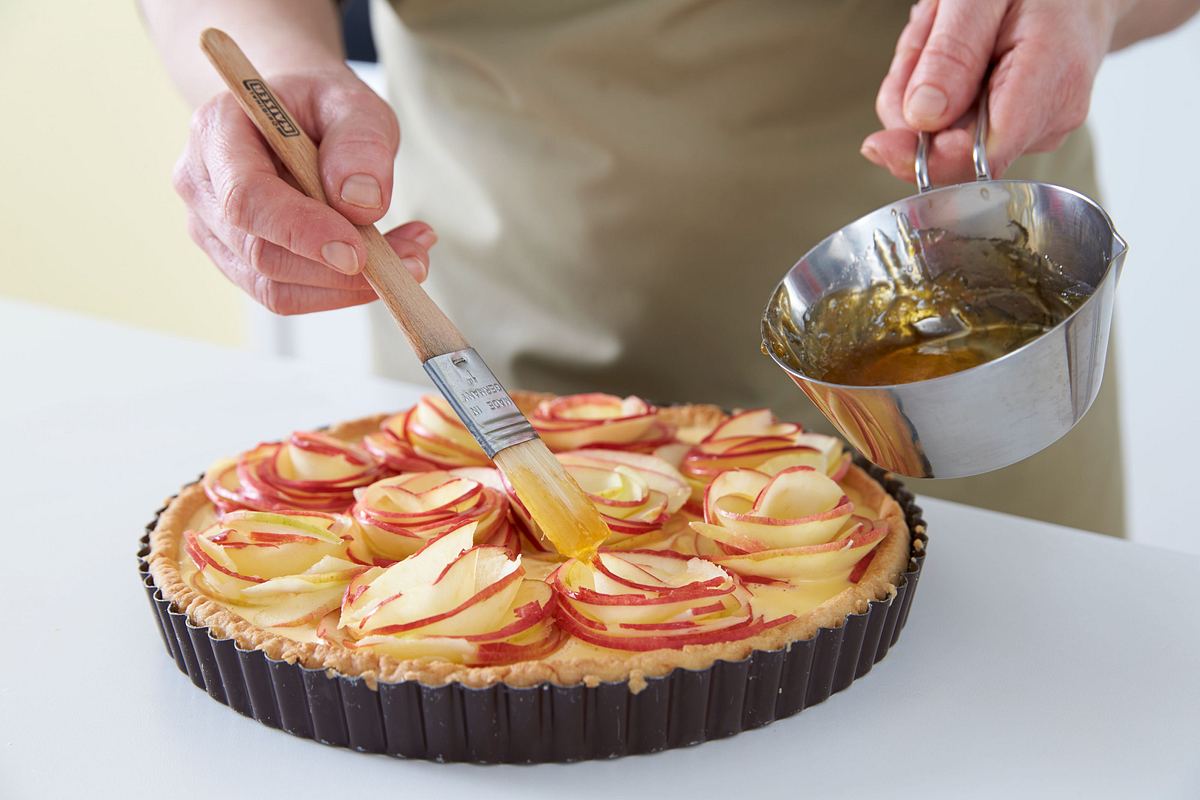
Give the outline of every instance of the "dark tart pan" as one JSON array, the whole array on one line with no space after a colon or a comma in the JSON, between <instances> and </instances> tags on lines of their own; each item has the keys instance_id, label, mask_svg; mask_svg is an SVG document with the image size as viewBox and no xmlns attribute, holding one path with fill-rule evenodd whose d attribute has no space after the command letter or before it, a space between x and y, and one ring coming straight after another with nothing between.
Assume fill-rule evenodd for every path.
<instances>
[{"instance_id":1,"label":"dark tart pan","mask_svg":"<svg viewBox=\"0 0 1200 800\"><path fill-rule=\"evenodd\" d=\"M380 683L375 691L362 678L330 677L324 671L270 658L260 650L242 650L233 639L215 638L207 627L196 627L162 595L147 568L148 536L159 515L148 525L138 551L138 567L163 644L182 672L214 699L263 724L308 739L365 752L449 762L502 763L566 762L656 752L730 736L795 714L844 689L883 658L899 637L914 597L926 551L925 524L911 494L888 473L859 459L858 463L901 505L912 536L909 564L892 598L870 602L866 613L848 615L840 627L819 629L817 636L774 651L755 651L742 661L718 661L705 670L676 669L665 676L647 679L647 687L635 695L624 682L563 686L547 683L523 689L500 684L482 690L455 683L433 687L414 681Z\"/></svg>"}]
</instances>

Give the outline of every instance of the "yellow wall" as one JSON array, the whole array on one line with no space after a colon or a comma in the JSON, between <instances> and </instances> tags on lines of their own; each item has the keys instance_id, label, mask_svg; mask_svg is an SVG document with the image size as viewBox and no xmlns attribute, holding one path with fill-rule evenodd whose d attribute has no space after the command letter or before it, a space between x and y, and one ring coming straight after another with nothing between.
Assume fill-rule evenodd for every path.
<instances>
[{"instance_id":1,"label":"yellow wall","mask_svg":"<svg viewBox=\"0 0 1200 800\"><path fill-rule=\"evenodd\" d=\"M2 0L0 14L0 295L37 301L150 328L237 346L245 339L244 307L238 292L188 239L182 205L170 186L170 172L185 139L190 112L170 84L142 30L134 0L97 2L85 0Z\"/></svg>"}]
</instances>

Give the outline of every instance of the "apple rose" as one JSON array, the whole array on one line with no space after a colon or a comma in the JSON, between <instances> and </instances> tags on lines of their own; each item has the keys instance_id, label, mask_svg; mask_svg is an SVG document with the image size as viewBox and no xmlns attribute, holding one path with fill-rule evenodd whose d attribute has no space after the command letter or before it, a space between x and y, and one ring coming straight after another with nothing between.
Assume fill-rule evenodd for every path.
<instances>
[{"instance_id":1,"label":"apple rose","mask_svg":"<svg viewBox=\"0 0 1200 800\"><path fill-rule=\"evenodd\" d=\"M389 418L382 424L381 429L389 434L392 440L405 443L417 460L431 464L429 468L442 469L469 466L491 466L491 462L443 397L435 395L426 395L421 397L416 405L408 411ZM381 437L376 437L372 443L378 443Z\"/></svg>"},{"instance_id":2,"label":"apple rose","mask_svg":"<svg viewBox=\"0 0 1200 800\"><path fill-rule=\"evenodd\" d=\"M394 562L410 556L429 542L468 522L476 522L476 542L506 547L514 556L519 550L516 532L508 517L508 501L502 489L496 470L488 468L466 468L460 472L434 471L412 473L386 478L355 492L357 500L351 512L360 525L367 543L373 552ZM496 473L496 477L490 478L480 473Z\"/></svg>"},{"instance_id":3,"label":"apple rose","mask_svg":"<svg viewBox=\"0 0 1200 800\"><path fill-rule=\"evenodd\" d=\"M725 420L683 455L680 469L692 484L692 501L702 502L705 487L718 475L727 470L743 468L754 469L772 475L790 467L808 466L839 479L849 469L850 455L844 452L841 440L835 437L805 432L799 424L780 422L768 408L737 413Z\"/></svg>"},{"instance_id":4,"label":"apple rose","mask_svg":"<svg viewBox=\"0 0 1200 800\"><path fill-rule=\"evenodd\" d=\"M688 646L741 640L792 620L791 614L767 620L753 611L750 594L734 575L708 560L666 551L601 551L590 564L577 561L564 562L551 577L559 597L556 613L561 626L575 637L591 644L618 650L639 651L682 648Z\"/></svg>"},{"instance_id":5,"label":"apple rose","mask_svg":"<svg viewBox=\"0 0 1200 800\"><path fill-rule=\"evenodd\" d=\"M673 432L670 426L659 419L658 409L635 395L624 398L600 393L589 393L561 397L540 402L529 419L551 451L566 451L592 447L650 452L656 447L671 441Z\"/></svg>"},{"instance_id":6,"label":"apple rose","mask_svg":"<svg viewBox=\"0 0 1200 800\"><path fill-rule=\"evenodd\" d=\"M339 605L349 581L366 568L350 559L356 540L353 521L344 516L313 512L276 513L242 510L223 515L217 522L201 532L187 531L184 535L184 550L198 569L192 579L195 588L232 606L242 616L260 627L286 627L316 622Z\"/></svg>"},{"instance_id":7,"label":"apple rose","mask_svg":"<svg viewBox=\"0 0 1200 800\"><path fill-rule=\"evenodd\" d=\"M421 457L407 437L406 430L409 418L415 410L415 406L405 411L388 417L380 424L380 429L363 437L363 446L374 456L394 472L401 473L436 470L440 467L432 461Z\"/></svg>"},{"instance_id":8,"label":"apple rose","mask_svg":"<svg viewBox=\"0 0 1200 800\"><path fill-rule=\"evenodd\" d=\"M414 555L387 568L373 568L356 576L347 588L337 625L331 616L322 621L317 635L351 648L369 648L399 658L438 658L471 665L495 664L542 657L557 648L565 638L554 622L555 593L546 582L525 580L520 557L513 557L502 547L474 544L477 523L469 522L430 542Z\"/></svg>"},{"instance_id":9,"label":"apple rose","mask_svg":"<svg viewBox=\"0 0 1200 800\"><path fill-rule=\"evenodd\" d=\"M868 557L887 533L887 524L854 515L854 506L837 482L820 472L804 466L787 468L773 476L751 469L730 470L719 475L705 491L704 522L691 522L692 529L717 543L726 554L712 560L745 578L795 582L854 578L855 566Z\"/></svg>"},{"instance_id":10,"label":"apple rose","mask_svg":"<svg viewBox=\"0 0 1200 800\"><path fill-rule=\"evenodd\" d=\"M354 502L354 489L368 485L390 474L387 467L362 448L327 435L313 432L294 432L286 442L266 443L242 454L235 460L222 460L208 470L203 479L204 491L221 512L243 509L270 511L306 510L343 512Z\"/></svg>"}]
</instances>

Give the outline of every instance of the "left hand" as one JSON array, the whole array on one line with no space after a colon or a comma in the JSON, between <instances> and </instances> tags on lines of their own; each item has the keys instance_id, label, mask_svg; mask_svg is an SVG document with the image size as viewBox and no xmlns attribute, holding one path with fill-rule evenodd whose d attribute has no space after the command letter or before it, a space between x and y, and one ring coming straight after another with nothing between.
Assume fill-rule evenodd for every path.
<instances>
[{"instance_id":1,"label":"left hand","mask_svg":"<svg viewBox=\"0 0 1200 800\"><path fill-rule=\"evenodd\" d=\"M1022 153L1051 151L1086 120L1094 78L1111 43L1119 15L1117 0L919 0L899 38L896 53L877 95L876 111L885 129L869 135L861 145L865 158L912 183L918 130L931 131L930 174L935 185L973 179L971 154L974 128L974 103L989 65L992 69L987 89L989 101L988 155L993 175L999 177Z\"/></svg>"}]
</instances>

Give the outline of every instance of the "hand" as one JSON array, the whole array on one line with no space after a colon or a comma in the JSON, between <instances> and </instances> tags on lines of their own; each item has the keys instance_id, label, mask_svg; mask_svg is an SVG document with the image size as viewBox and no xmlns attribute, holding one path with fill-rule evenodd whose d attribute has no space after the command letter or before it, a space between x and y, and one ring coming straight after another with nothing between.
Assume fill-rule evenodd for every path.
<instances>
[{"instance_id":1,"label":"hand","mask_svg":"<svg viewBox=\"0 0 1200 800\"><path fill-rule=\"evenodd\" d=\"M1118 0L922 0L912 8L910 20L900 36L895 55L877 96L876 111L885 128L864 140L861 151L868 160L913 183L917 131L931 131L930 176L936 185L973 179L971 154L974 132L974 106L987 68L992 67L988 88L989 127L987 149L993 175L999 177L1022 153L1051 151L1086 120L1094 78L1110 46L1119 15Z\"/></svg>"},{"instance_id":2,"label":"hand","mask_svg":"<svg viewBox=\"0 0 1200 800\"><path fill-rule=\"evenodd\" d=\"M271 311L281 314L297 314L367 303L377 298L360 272L366 258L365 246L354 226L378 221L391 203L392 167L400 139L396 118L387 104L340 63L320 71L271 77L271 85L302 127L318 144L321 177L332 208L304 195L293 183L230 93L223 92L196 110L186 148L174 171L174 187L188 206L190 235L229 279ZM429 264L428 250L436 241L436 233L426 223L410 221L385 235L414 278L424 280Z\"/></svg>"}]
</instances>

